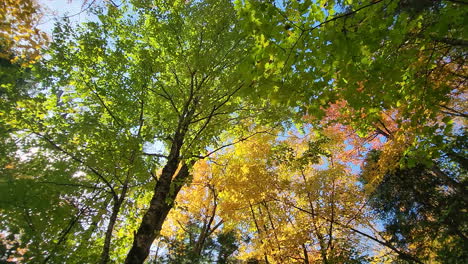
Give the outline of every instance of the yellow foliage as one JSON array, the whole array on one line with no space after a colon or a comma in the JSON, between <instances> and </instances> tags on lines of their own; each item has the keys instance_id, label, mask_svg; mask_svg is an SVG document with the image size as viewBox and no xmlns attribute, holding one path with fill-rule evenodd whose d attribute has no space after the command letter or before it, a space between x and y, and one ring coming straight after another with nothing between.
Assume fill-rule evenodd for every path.
<instances>
[{"instance_id":1,"label":"yellow foliage","mask_svg":"<svg viewBox=\"0 0 468 264\"><path fill-rule=\"evenodd\" d=\"M319 246L316 242L317 237L326 237L330 229L329 219L339 222L347 223L351 218L356 222L364 222L363 195L356 186L356 175L351 175L344 163L338 157L345 147L342 134L334 134L331 130L328 136L334 139L322 146L332 154L329 159L322 158L318 164L306 166L302 171L297 167L280 161L272 165L268 161L272 153L272 147L278 143L275 135L262 135L251 140L237 144L232 152L219 157L216 162L225 166L213 166L214 184L220 188L220 215L229 221L245 223L249 226L248 230L255 235L249 245L243 245L239 251L239 258L246 260L251 258L262 259L267 255L269 263L286 263L291 259L303 257L303 245L309 245L309 259L320 258ZM309 134L301 136L290 135L285 143L293 150L295 156L299 157L307 151L309 141L317 140L316 135ZM333 230L333 237L349 237L349 232L336 226ZM298 208L314 212L315 216L297 209Z\"/></svg>"},{"instance_id":2,"label":"yellow foliage","mask_svg":"<svg viewBox=\"0 0 468 264\"><path fill-rule=\"evenodd\" d=\"M27 66L39 59L39 48L47 41L47 35L39 30L37 27L40 21L42 15L37 4L34 0L2 0L0 3L0 27L0 58L11 60L14 63L21 62L22 66Z\"/></svg>"},{"instance_id":3,"label":"yellow foliage","mask_svg":"<svg viewBox=\"0 0 468 264\"><path fill-rule=\"evenodd\" d=\"M236 229L250 233L252 239L248 242L240 241L241 245L237 253L237 258L245 260L253 259L264 260L265 255L270 263L288 263L293 259L304 258L304 247L306 247L309 261L321 261L323 250L332 255L330 249L324 249L328 243L327 237L331 231L333 241L350 241L356 239L354 234L348 230L330 222L331 220L353 226L367 223L364 194L355 184L358 176L352 174L340 154L346 146L343 142L345 135L332 130L327 132L327 136L334 139L320 146L331 154L329 158L323 156L317 164L312 164L302 167L290 163L272 160L274 146L279 143L275 134L262 134L237 144L231 149L207 161L198 161L192 172L193 178L191 184L183 188L176 202L176 209L172 210L161 234L167 237L180 237L186 235L184 228L194 221L205 223L209 215L216 214L216 222L223 220L223 224L219 229L229 230ZM309 149L309 141L319 140L316 134L290 135L284 143L291 149L297 159ZM337 243L332 250L339 251L341 246Z\"/></svg>"}]
</instances>

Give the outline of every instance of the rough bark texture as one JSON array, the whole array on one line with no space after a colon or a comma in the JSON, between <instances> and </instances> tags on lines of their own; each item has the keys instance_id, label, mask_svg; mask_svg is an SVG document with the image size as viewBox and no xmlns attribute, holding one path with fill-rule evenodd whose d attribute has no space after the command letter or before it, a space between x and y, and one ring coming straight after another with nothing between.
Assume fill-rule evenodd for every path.
<instances>
[{"instance_id":1,"label":"rough bark texture","mask_svg":"<svg viewBox=\"0 0 468 264\"><path fill-rule=\"evenodd\" d=\"M159 235L164 221L173 205L175 199L183 184L188 177L189 173L188 166L184 163L178 171L179 159L174 157L171 161L170 159L164 168L155 188L154 194L150 203L150 207L143 217L142 222L137 232L134 237L133 245L127 256L125 263L132 264L142 264L149 254L150 248L155 238ZM178 173L173 180L172 178L175 173Z\"/></svg>"},{"instance_id":2,"label":"rough bark texture","mask_svg":"<svg viewBox=\"0 0 468 264\"><path fill-rule=\"evenodd\" d=\"M196 109L189 109L193 99L193 85L190 96L186 103L173 137L169 155L166 163L158 180L154 189L154 193L148 210L143 217L142 221L137 231L134 235L134 239L132 247L127 255L125 262L127 264L142 264L149 254L150 248L156 237L159 236L162 226L169 212L172 208L178 193L189 176L189 166L181 159L180 152L190 124L191 119Z\"/></svg>"}]
</instances>

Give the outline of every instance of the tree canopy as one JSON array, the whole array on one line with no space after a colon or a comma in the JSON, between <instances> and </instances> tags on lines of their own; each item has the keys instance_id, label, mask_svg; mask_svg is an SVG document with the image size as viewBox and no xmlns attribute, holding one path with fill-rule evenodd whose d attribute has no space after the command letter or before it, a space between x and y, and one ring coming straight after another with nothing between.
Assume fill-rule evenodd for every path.
<instances>
[{"instance_id":1,"label":"tree canopy","mask_svg":"<svg viewBox=\"0 0 468 264\"><path fill-rule=\"evenodd\" d=\"M4 1L1 16L6 22L0 26L1 64L0 111L0 206L1 232L0 263L463 263L468 257L468 194L466 132L467 34L468 3L460 1L387 0L372 1L132 0L117 3L113 1L90 2L90 20L73 24L67 17L58 18L50 37L36 28L42 11L34 1Z\"/></svg>"}]
</instances>

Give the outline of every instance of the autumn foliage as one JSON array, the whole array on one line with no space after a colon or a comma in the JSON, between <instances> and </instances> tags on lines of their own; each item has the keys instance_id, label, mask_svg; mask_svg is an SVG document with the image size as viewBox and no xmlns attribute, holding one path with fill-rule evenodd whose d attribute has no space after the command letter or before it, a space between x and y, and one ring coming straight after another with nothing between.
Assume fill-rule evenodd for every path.
<instances>
[{"instance_id":1,"label":"autumn foliage","mask_svg":"<svg viewBox=\"0 0 468 264\"><path fill-rule=\"evenodd\" d=\"M0 2L0 223L0 263L253 263L463 263L468 257L468 166L466 133L467 103L467 5L462 1L408 1L384 0L352 1L167 0L89 1L88 20L75 23L66 18L57 20L51 37L40 31L41 7L33 0Z\"/></svg>"}]
</instances>

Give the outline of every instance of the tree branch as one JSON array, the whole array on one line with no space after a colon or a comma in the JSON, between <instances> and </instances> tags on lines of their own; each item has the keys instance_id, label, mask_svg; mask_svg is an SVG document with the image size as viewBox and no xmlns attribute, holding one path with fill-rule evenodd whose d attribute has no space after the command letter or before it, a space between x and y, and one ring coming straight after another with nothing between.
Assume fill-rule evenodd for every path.
<instances>
[{"instance_id":1,"label":"tree branch","mask_svg":"<svg viewBox=\"0 0 468 264\"><path fill-rule=\"evenodd\" d=\"M169 158L165 155L156 153L148 153L144 152L141 154L148 156L153 156L167 159Z\"/></svg>"},{"instance_id":2,"label":"tree branch","mask_svg":"<svg viewBox=\"0 0 468 264\"><path fill-rule=\"evenodd\" d=\"M101 105L105 108L108 113L117 124L121 127L123 127L123 125L113 113L100 96L97 92L97 91L90 87L91 85L87 82L82 74L81 75L82 79L87 85L91 91L98 99ZM97 88L97 85L93 82L91 82L94 87Z\"/></svg>"},{"instance_id":3,"label":"tree branch","mask_svg":"<svg viewBox=\"0 0 468 264\"><path fill-rule=\"evenodd\" d=\"M96 186L86 185L82 184L70 183L62 183L50 181L39 181L36 183L45 184L50 184L62 186L79 187L90 189L95 189L102 190L108 192L106 189Z\"/></svg>"},{"instance_id":4,"label":"tree branch","mask_svg":"<svg viewBox=\"0 0 468 264\"><path fill-rule=\"evenodd\" d=\"M64 149L60 146L58 145L49 138L47 136L34 132L33 133L44 139L51 145L56 149L60 151L68 156L75 161L83 165L93 172L94 174L98 176L98 178L102 180L110 190L113 196L118 197L118 196L110 182L99 172L94 168L88 165L82 160L78 157L68 151Z\"/></svg>"},{"instance_id":5,"label":"tree branch","mask_svg":"<svg viewBox=\"0 0 468 264\"><path fill-rule=\"evenodd\" d=\"M356 9L356 10L346 13L336 16L317 25L309 29L304 30L306 31L311 31L316 29L326 24L336 20L350 16L362 10L372 6L384 1L385 0L376 0L378 1L374 1L368 4Z\"/></svg>"},{"instance_id":6,"label":"tree branch","mask_svg":"<svg viewBox=\"0 0 468 264\"><path fill-rule=\"evenodd\" d=\"M392 250L396 253L403 259L412 261L420 264L424 264L419 259L406 252L400 250L392 245L387 241L383 241L377 238L356 229L348 225L340 223L341 222L333 221L336 225L337 225L350 230L371 240ZM274 200L285 203L290 206L296 209L305 213L310 214L312 215L313 213L307 210L297 206L292 203L284 201L282 201L278 199L274 199ZM326 221L332 221L332 220L322 216L316 215L316 216L321 218Z\"/></svg>"},{"instance_id":7,"label":"tree branch","mask_svg":"<svg viewBox=\"0 0 468 264\"><path fill-rule=\"evenodd\" d=\"M197 158L204 159L210 156L218 151L230 146L231 146L249 139L250 138L258 134L267 133L268 133L274 129L269 129L271 130L258 131L249 135L245 137L243 137L233 142L219 147L215 149L207 154L203 156L191 156Z\"/></svg>"}]
</instances>

